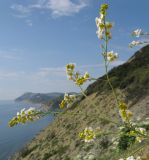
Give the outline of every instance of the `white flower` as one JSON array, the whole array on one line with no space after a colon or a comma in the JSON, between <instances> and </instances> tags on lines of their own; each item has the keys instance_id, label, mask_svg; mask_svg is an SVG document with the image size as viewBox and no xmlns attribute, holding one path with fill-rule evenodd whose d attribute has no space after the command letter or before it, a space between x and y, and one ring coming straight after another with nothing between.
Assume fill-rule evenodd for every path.
<instances>
[{"instance_id":1,"label":"white flower","mask_svg":"<svg viewBox=\"0 0 149 160\"><path fill-rule=\"evenodd\" d=\"M77 97L74 95L70 95L68 96L72 99L75 99Z\"/></svg>"},{"instance_id":2,"label":"white flower","mask_svg":"<svg viewBox=\"0 0 149 160\"><path fill-rule=\"evenodd\" d=\"M41 113L40 111L35 109L36 108L31 107L30 108L26 110L24 107L20 112L17 112L17 115L10 120L9 122L9 126L12 127L20 123L25 124L26 122L33 121L37 119L39 119L39 117Z\"/></svg>"},{"instance_id":3,"label":"white flower","mask_svg":"<svg viewBox=\"0 0 149 160\"><path fill-rule=\"evenodd\" d=\"M143 139L141 138L143 137L136 137L136 142L137 140L140 144L141 143Z\"/></svg>"},{"instance_id":4,"label":"white flower","mask_svg":"<svg viewBox=\"0 0 149 160\"><path fill-rule=\"evenodd\" d=\"M87 72L85 72L84 77L85 79L89 79L90 77L89 73Z\"/></svg>"},{"instance_id":5,"label":"white flower","mask_svg":"<svg viewBox=\"0 0 149 160\"><path fill-rule=\"evenodd\" d=\"M105 26L103 21L104 15L102 15L98 18L97 16L95 20L97 28L97 29L96 33L98 38L101 39L103 38L103 34L105 29Z\"/></svg>"},{"instance_id":6,"label":"white flower","mask_svg":"<svg viewBox=\"0 0 149 160\"><path fill-rule=\"evenodd\" d=\"M139 128L141 133L144 134L146 134L146 129L144 128Z\"/></svg>"},{"instance_id":7,"label":"white flower","mask_svg":"<svg viewBox=\"0 0 149 160\"><path fill-rule=\"evenodd\" d=\"M127 160L141 160L141 157L139 156L136 158L133 157L135 156L131 156L126 159Z\"/></svg>"},{"instance_id":8,"label":"white flower","mask_svg":"<svg viewBox=\"0 0 149 160\"><path fill-rule=\"evenodd\" d=\"M134 160L136 159L132 156L131 156L126 159L127 160Z\"/></svg>"},{"instance_id":9,"label":"white flower","mask_svg":"<svg viewBox=\"0 0 149 160\"><path fill-rule=\"evenodd\" d=\"M139 41L132 41L129 45L130 49L131 48L135 46L137 46L143 43Z\"/></svg>"},{"instance_id":10,"label":"white flower","mask_svg":"<svg viewBox=\"0 0 149 160\"><path fill-rule=\"evenodd\" d=\"M131 156L125 159L128 160L141 160L141 157L139 156L136 158L133 157L135 156ZM122 158L121 158L118 160L126 160Z\"/></svg>"},{"instance_id":11,"label":"white flower","mask_svg":"<svg viewBox=\"0 0 149 160\"><path fill-rule=\"evenodd\" d=\"M98 38L100 39L104 38L103 37L104 30L99 28L96 32Z\"/></svg>"},{"instance_id":12,"label":"white flower","mask_svg":"<svg viewBox=\"0 0 149 160\"><path fill-rule=\"evenodd\" d=\"M28 114L36 110L34 109L36 108L30 107L29 109L25 111L25 114Z\"/></svg>"},{"instance_id":13,"label":"white flower","mask_svg":"<svg viewBox=\"0 0 149 160\"><path fill-rule=\"evenodd\" d=\"M60 104L60 108L64 108L66 105L68 109L75 100L76 99L76 95L70 95L67 93L64 94L64 99L62 100Z\"/></svg>"},{"instance_id":14,"label":"white flower","mask_svg":"<svg viewBox=\"0 0 149 160\"><path fill-rule=\"evenodd\" d=\"M101 26L99 25L103 23L103 20L100 18L96 17L95 20L97 28L98 28Z\"/></svg>"},{"instance_id":15,"label":"white flower","mask_svg":"<svg viewBox=\"0 0 149 160\"><path fill-rule=\"evenodd\" d=\"M95 138L95 134L93 128L91 127L86 127L84 131L84 132L86 136L85 140L83 141L88 142L93 142Z\"/></svg>"},{"instance_id":16,"label":"white flower","mask_svg":"<svg viewBox=\"0 0 149 160\"><path fill-rule=\"evenodd\" d=\"M64 100L68 101L67 100L69 96L66 92L65 94L64 96Z\"/></svg>"},{"instance_id":17,"label":"white flower","mask_svg":"<svg viewBox=\"0 0 149 160\"><path fill-rule=\"evenodd\" d=\"M98 28L101 26L99 25L104 23L104 15L102 14L100 14L100 17L96 17L95 20L97 28Z\"/></svg>"},{"instance_id":18,"label":"white flower","mask_svg":"<svg viewBox=\"0 0 149 160\"><path fill-rule=\"evenodd\" d=\"M146 129L144 128L135 128L136 130L137 131L144 135L148 134L146 133Z\"/></svg>"},{"instance_id":19,"label":"white flower","mask_svg":"<svg viewBox=\"0 0 149 160\"><path fill-rule=\"evenodd\" d=\"M132 41L129 45L130 49L131 48L135 46L142 45L149 44L149 41Z\"/></svg>"},{"instance_id":20,"label":"white flower","mask_svg":"<svg viewBox=\"0 0 149 160\"><path fill-rule=\"evenodd\" d=\"M95 140L96 136L94 131L92 127L87 127L82 131L84 132L79 133L80 139L81 137L84 141L90 143L88 142L93 142Z\"/></svg>"},{"instance_id":21,"label":"white flower","mask_svg":"<svg viewBox=\"0 0 149 160\"><path fill-rule=\"evenodd\" d=\"M36 109L33 107L31 107L26 111L29 111L27 112L32 111Z\"/></svg>"},{"instance_id":22,"label":"white flower","mask_svg":"<svg viewBox=\"0 0 149 160\"><path fill-rule=\"evenodd\" d=\"M131 44L134 45L139 45L141 43L138 41L132 41Z\"/></svg>"},{"instance_id":23,"label":"white flower","mask_svg":"<svg viewBox=\"0 0 149 160\"><path fill-rule=\"evenodd\" d=\"M104 16L105 15L101 13L100 15L100 19L103 20Z\"/></svg>"},{"instance_id":24,"label":"white flower","mask_svg":"<svg viewBox=\"0 0 149 160\"><path fill-rule=\"evenodd\" d=\"M133 31L132 34L133 36L140 37L140 36L142 32L142 30L141 29L137 29Z\"/></svg>"},{"instance_id":25,"label":"white flower","mask_svg":"<svg viewBox=\"0 0 149 160\"><path fill-rule=\"evenodd\" d=\"M112 51L108 52L107 53L107 59L110 63L111 62L117 59L118 57L118 53L115 53Z\"/></svg>"},{"instance_id":26,"label":"white flower","mask_svg":"<svg viewBox=\"0 0 149 160\"><path fill-rule=\"evenodd\" d=\"M23 114L25 110L25 108L23 108L22 110L21 108L20 114Z\"/></svg>"}]
</instances>

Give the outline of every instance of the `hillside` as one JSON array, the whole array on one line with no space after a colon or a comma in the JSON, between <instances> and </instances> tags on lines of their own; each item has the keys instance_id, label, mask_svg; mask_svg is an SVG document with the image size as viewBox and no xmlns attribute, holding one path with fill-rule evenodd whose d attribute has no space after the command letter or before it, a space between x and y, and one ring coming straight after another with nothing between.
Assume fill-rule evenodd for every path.
<instances>
[{"instance_id":1,"label":"hillside","mask_svg":"<svg viewBox=\"0 0 149 160\"><path fill-rule=\"evenodd\" d=\"M147 46L138 51L124 64L112 69L109 73L109 76L111 80L114 87L115 88L122 90L125 90L123 91L127 92L127 98L131 99L134 98L141 97L141 95L143 95L149 91L149 46ZM89 95L96 92L99 93L103 91L111 89L107 83L105 83L106 78L104 75L103 77L99 78L96 82L90 85L87 89L87 94Z\"/></svg>"},{"instance_id":2,"label":"hillside","mask_svg":"<svg viewBox=\"0 0 149 160\"><path fill-rule=\"evenodd\" d=\"M114 132L116 128L116 125L100 118L100 116L106 115L106 117L110 117L113 121L117 122L120 120L117 113L117 110L114 103L114 99L110 89L105 79L105 75L96 81L87 88L86 92L89 96L76 103L69 109L67 109L56 118L54 122L33 139L31 143L28 144L26 148L22 149L20 152L15 155L14 160L89 160L88 155L93 155L97 158L92 158L92 160L115 160L119 159L118 153L113 151L110 147L111 140L114 136L111 137L106 135L102 138L90 144L87 144L81 141L78 135L85 127L89 126L102 128L103 132L108 130ZM130 110L134 112L134 119L143 119L149 116L149 45L144 47L136 53L124 64L112 69L109 73L113 84L119 96L127 102ZM149 160L149 147L146 147L141 154L144 159L142 160ZM96 107L92 105L92 103L96 104ZM138 146L134 146L135 148L140 147Z\"/></svg>"}]
</instances>

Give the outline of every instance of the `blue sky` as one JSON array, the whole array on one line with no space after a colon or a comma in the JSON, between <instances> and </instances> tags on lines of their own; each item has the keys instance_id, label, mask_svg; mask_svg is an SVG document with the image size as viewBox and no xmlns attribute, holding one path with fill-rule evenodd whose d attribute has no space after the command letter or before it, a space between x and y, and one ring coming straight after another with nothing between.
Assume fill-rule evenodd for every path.
<instances>
[{"instance_id":1,"label":"blue sky","mask_svg":"<svg viewBox=\"0 0 149 160\"><path fill-rule=\"evenodd\" d=\"M147 31L149 27L149 23L146 18L149 13L148 7L149 5L149 0L109 0L105 1L101 0L22 0L24 1L16 0L5 0L0 2L0 8L1 12L0 17L1 22L0 29L0 99L13 99L25 92L31 91L32 92L60 92L79 91L73 83L68 81L66 76L64 67L67 63L72 62L77 64L77 69L83 73L87 70L93 77L98 77L104 73L102 58L100 55L101 52L99 47L100 43L96 36L96 30L95 19L98 15L98 9L101 3L105 2L109 2L109 8L108 15L109 21L114 22L114 29L112 30L113 38L110 44L110 48L119 54L119 60L114 65L120 64L128 59L138 48L132 49L128 49L128 43L133 40L130 35L130 32L134 29L141 28L145 31Z\"/></svg>"}]
</instances>

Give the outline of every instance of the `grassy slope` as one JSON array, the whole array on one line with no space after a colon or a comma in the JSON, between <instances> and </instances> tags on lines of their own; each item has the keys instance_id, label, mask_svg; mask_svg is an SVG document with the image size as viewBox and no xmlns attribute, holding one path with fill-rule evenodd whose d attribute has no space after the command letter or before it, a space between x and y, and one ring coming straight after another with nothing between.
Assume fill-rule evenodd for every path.
<instances>
[{"instance_id":1,"label":"grassy slope","mask_svg":"<svg viewBox=\"0 0 149 160\"><path fill-rule=\"evenodd\" d=\"M86 144L79 139L78 134L83 129L87 126L97 127L100 126L102 130L109 131L115 131L116 125L99 118L102 114L114 121L119 122L116 106L115 106L113 97L107 84L104 76L98 80L87 88L88 98L84 99L80 102L72 106L72 108L67 110L63 113L58 116L54 122L37 136L33 140L30 144L19 153L17 155L14 159L23 160L69 160L74 159L78 154L86 155L91 152L95 154L98 160L102 159L105 160L112 160L118 159L117 154L111 151L107 147L107 145L110 141L111 137L104 137L101 140L97 141L93 144ZM148 104L149 106L149 93L148 95L149 87L149 45L138 52L126 63L110 71L110 76L114 85L118 92L120 97L128 102L130 109L134 111L135 115L135 118L139 116L143 119L145 117L149 115ZM143 160L149 160L149 150L147 146L143 154L147 158ZM95 108L92 103L96 104ZM120 93L124 93L125 97Z\"/></svg>"}]
</instances>

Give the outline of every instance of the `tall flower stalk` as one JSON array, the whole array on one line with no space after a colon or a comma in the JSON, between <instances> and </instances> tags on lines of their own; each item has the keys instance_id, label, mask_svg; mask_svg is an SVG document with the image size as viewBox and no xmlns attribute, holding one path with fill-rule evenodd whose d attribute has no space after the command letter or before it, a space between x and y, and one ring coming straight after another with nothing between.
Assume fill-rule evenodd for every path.
<instances>
[{"instance_id":1,"label":"tall flower stalk","mask_svg":"<svg viewBox=\"0 0 149 160\"><path fill-rule=\"evenodd\" d=\"M113 52L114 51L108 52L108 46L109 40L112 38L110 30L111 28L112 30L113 24L109 22L106 22L106 14L107 14L106 10L108 9L108 5L107 4L103 4L101 7L100 12L100 17L98 18L96 18L97 31L97 35L100 39L104 41L104 45L101 46L102 50L102 54L104 59L105 69L106 77L109 85L113 93L116 103L117 107L119 106L119 102L118 97L114 88L110 80L108 72L108 67L109 63L117 59L118 58L118 54ZM98 31L101 30L102 30L102 34ZM102 35L98 35L99 33ZM99 21L101 22L98 22Z\"/></svg>"}]
</instances>

